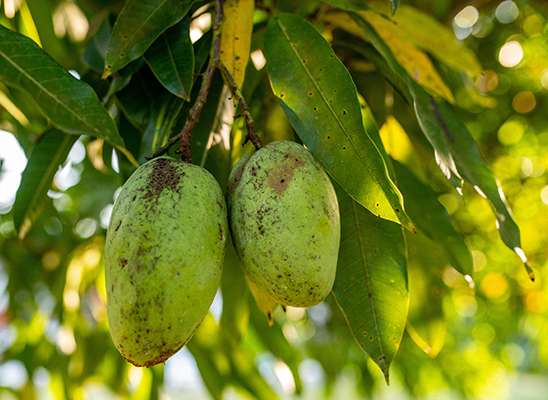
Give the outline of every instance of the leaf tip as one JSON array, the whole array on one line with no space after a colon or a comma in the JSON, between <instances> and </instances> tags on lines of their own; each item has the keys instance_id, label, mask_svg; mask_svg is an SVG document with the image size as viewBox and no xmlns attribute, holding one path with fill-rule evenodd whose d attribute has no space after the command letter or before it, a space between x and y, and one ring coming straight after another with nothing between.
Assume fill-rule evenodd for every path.
<instances>
[{"instance_id":1,"label":"leaf tip","mask_svg":"<svg viewBox=\"0 0 548 400\"><path fill-rule=\"evenodd\" d=\"M391 0L390 2L391 8L392 16L394 16L397 10L399 1L395 0Z\"/></svg>"},{"instance_id":2,"label":"leaf tip","mask_svg":"<svg viewBox=\"0 0 548 400\"><path fill-rule=\"evenodd\" d=\"M101 77L101 81L103 81L107 78L112 74L111 70L107 67L104 72L102 76Z\"/></svg>"},{"instance_id":3,"label":"leaf tip","mask_svg":"<svg viewBox=\"0 0 548 400\"><path fill-rule=\"evenodd\" d=\"M30 229L32 225L32 221L28 218L25 218L21 224L18 230L18 238L21 242L23 240Z\"/></svg>"},{"instance_id":4,"label":"leaf tip","mask_svg":"<svg viewBox=\"0 0 548 400\"><path fill-rule=\"evenodd\" d=\"M390 384L389 374L389 370L388 366L384 368L383 367L382 371L385 378L385 380L388 387Z\"/></svg>"}]
</instances>

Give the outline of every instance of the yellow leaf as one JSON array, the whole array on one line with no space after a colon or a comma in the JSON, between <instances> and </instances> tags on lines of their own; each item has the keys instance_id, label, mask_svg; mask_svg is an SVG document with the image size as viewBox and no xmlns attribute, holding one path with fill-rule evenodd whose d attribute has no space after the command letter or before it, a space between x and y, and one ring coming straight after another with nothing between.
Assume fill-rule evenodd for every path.
<instances>
[{"instance_id":1,"label":"yellow leaf","mask_svg":"<svg viewBox=\"0 0 548 400\"><path fill-rule=\"evenodd\" d=\"M392 31L402 38L422 49L444 64L453 69L460 72L464 72L474 77L481 73L482 67L474 52L456 39L452 29L441 24L438 20L418 9L405 4L401 4L396 14L390 18L395 22L391 27ZM387 3L384 1L375 1L368 3L369 7L387 16L392 15Z\"/></svg>"},{"instance_id":2,"label":"yellow leaf","mask_svg":"<svg viewBox=\"0 0 548 400\"><path fill-rule=\"evenodd\" d=\"M232 76L237 86L241 87L244 80L246 67L250 56L250 52L253 23L254 0L227 0L223 6L224 15L225 17L222 28L220 51L220 58L222 62Z\"/></svg>"},{"instance_id":3,"label":"yellow leaf","mask_svg":"<svg viewBox=\"0 0 548 400\"><path fill-rule=\"evenodd\" d=\"M416 46L399 35L397 25L392 21L374 11L363 11L358 13L371 24L390 49L399 63L415 81L425 88L454 104L455 100L451 91L447 86L439 75L426 53ZM367 37L350 16L342 12L328 13L323 19L346 31L367 41Z\"/></svg>"}]
</instances>

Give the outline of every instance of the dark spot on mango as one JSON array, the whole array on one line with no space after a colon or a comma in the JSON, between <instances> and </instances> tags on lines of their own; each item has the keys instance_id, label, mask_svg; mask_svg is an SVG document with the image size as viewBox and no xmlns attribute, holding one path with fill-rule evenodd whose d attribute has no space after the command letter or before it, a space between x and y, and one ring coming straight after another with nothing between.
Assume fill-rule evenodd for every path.
<instances>
[{"instance_id":1,"label":"dark spot on mango","mask_svg":"<svg viewBox=\"0 0 548 400\"><path fill-rule=\"evenodd\" d=\"M149 182L147 186L147 192L143 197L144 199L151 198L157 198L163 190L175 188L182 177L177 172L177 168L168 158L158 158L150 162L154 162L153 169L149 176Z\"/></svg>"}]
</instances>

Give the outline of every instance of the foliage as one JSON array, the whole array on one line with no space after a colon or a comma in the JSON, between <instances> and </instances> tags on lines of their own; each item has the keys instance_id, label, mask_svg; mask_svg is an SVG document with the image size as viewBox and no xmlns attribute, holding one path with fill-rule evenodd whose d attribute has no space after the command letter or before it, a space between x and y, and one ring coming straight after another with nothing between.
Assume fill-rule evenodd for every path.
<instances>
[{"instance_id":1,"label":"foliage","mask_svg":"<svg viewBox=\"0 0 548 400\"><path fill-rule=\"evenodd\" d=\"M109 395L124 398L219 398L235 396L263 399L288 398L293 392L310 398L372 395L456 398L518 398L514 392L527 379L539 394L548 365L548 347L540 340L547 332L548 294L545 289L548 203L547 151L548 27L542 2L486 2L482 9L453 7L455 2L377 0L275 1L227 0L222 2L224 19L218 20L220 2L137 0L6 0L0 19L0 128L13 134L28 159L15 200L0 207L0 398L86 398ZM331 297L311 309L282 308L261 296L246 280L233 248L228 252L219 293L210 313L186 348L163 365L144 370L129 366L114 348L108 329L105 302L103 247L108 220L117 191L139 164L164 151L177 158L179 141L185 158L190 147L193 162L208 169L225 189L231 166L258 145L281 139L303 143L331 176L339 198L342 230L337 277ZM180 377L197 368L207 393Z\"/></svg>"}]
</instances>

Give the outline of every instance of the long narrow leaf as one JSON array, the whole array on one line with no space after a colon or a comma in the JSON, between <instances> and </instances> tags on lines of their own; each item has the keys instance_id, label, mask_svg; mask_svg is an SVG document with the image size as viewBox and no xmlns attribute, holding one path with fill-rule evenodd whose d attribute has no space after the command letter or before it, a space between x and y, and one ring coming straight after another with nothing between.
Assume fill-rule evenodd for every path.
<instances>
[{"instance_id":1,"label":"long narrow leaf","mask_svg":"<svg viewBox=\"0 0 548 400\"><path fill-rule=\"evenodd\" d=\"M347 320L351 331L359 345L381 369L387 382L389 381L389 367L398 349L404 331L408 306L408 295L405 242L402 227L390 221L377 218L359 204L351 199L341 188L337 186L341 216L341 244L336 278L333 290L336 300Z\"/></svg>"},{"instance_id":2,"label":"long narrow leaf","mask_svg":"<svg viewBox=\"0 0 548 400\"><path fill-rule=\"evenodd\" d=\"M129 0L119 16L113 28L112 35L106 54L104 78L115 72L142 55L147 49L166 29L180 21L187 13L195 0Z\"/></svg>"},{"instance_id":3,"label":"long narrow leaf","mask_svg":"<svg viewBox=\"0 0 548 400\"><path fill-rule=\"evenodd\" d=\"M221 61L231 74L237 86L242 87L245 75L246 67L249 60L253 27L254 0L227 0L223 7L225 15L225 20L222 31L220 54Z\"/></svg>"},{"instance_id":4,"label":"long narrow leaf","mask_svg":"<svg viewBox=\"0 0 548 400\"><path fill-rule=\"evenodd\" d=\"M171 93L188 101L193 81L194 65L194 53L189 33L190 21L187 17L161 34L143 56L157 78Z\"/></svg>"},{"instance_id":5,"label":"long narrow leaf","mask_svg":"<svg viewBox=\"0 0 548 400\"><path fill-rule=\"evenodd\" d=\"M426 52L409 40L407 36L395 23L386 17L374 11L361 11L356 13L370 24L390 49L395 58L404 68L418 83L434 93L452 102L456 102L450 89L445 83ZM339 11L325 14L322 19L355 36L360 37L366 41L369 39L346 12Z\"/></svg>"},{"instance_id":6,"label":"long narrow leaf","mask_svg":"<svg viewBox=\"0 0 548 400\"><path fill-rule=\"evenodd\" d=\"M388 176L385 164L377 148L364 129L361 111L355 86L347 70L334 54L331 48L318 31L304 19L290 14L280 14L270 20L265 36L265 52L269 74L274 91L293 126L306 145L318 160L333 177L354 199L380 217L409 225L409 221L403 210L401 195Z\"/></svg>"},{"instance_id":7,"label":"long narrow leaf","mask_svg":"<svg viewBox=\"0 0 548 400\"><path fill-rule=\"evenodd\" d=\"M415 111L421 128L433 147L440 167L450 182L458 189L460 181L464 180L477 190L477 192L489 201L495 213L498 229L502 239L506 246L515 251L522 260L531 279L534 280L534 274L521 247L520 233L498 183L485 162L474 139L468 129L457 117L453 109L446 103L437 101L412 79L395 58L389 47L377 33L371 24L356 14L352 14L352 18L360 27L376 49L385 59L391 68L407 85L413 100Z\"/></svg>"},{"instance_id":8,"label":"long narrow leaf","mask_svg":"<svg viewBox=\"0 0 548 400\"><path fill-rule=\"evenodd\" d=\"M0 81L7 85L18 87L30 95L54 126L66 133L76 135L89 135L102 138L124 153L132 163L136 165L136 161L127 149L112 119L100 102L92 88L85 83L75 78L64 68L58 64L31 39L0 26Z\"/></svg>"},{"instance_id":9,"label":"long narrow leaf","mask_svg":"<svg viewBox=\"0 0 548 400\"><path fill-rule=\"evenodd\" d=\"M71 148L79 137L72 135L67 135L56 129L52 129L44 134L33 150L21 178L21 183L16 195L15 203L13 207L14 213L14 222L15 228L19 233L19 237L23 238L31 227L41 210L55 174L58 170L60 165L65 161Z\"/></svg>"},{"instance_id":10,"label":"long narrow leaf","mask_svg":"<svg viewBox=\"0 0 548 400\"><path fill-rule=\"evenodd\" d=\"M384 28L393 35L397 35L423 50L431 56L456 71L463 72L474 78L482 71L482 67L475 52L461 41L457 39L451 26L443 24L430 14L407 4L403 4L398 9L398 13L392 17L390 21L385 19ZM373 10L385 14L389 13L385 0L368 3ZM367 17L368 13L362 13L363 17ZM367 19L371 23L375 21Z\"/></svg>"}]
</instances>

